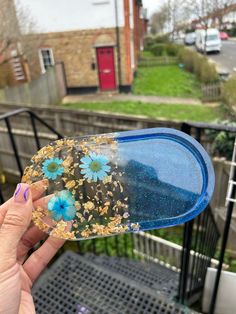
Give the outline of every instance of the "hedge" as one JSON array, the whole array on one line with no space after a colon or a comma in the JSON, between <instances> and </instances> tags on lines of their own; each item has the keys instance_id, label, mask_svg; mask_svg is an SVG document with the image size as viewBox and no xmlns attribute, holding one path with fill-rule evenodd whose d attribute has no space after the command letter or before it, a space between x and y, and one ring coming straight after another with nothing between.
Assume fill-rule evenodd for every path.
<instances>
[{"instance_id":1,"label":"hedge","mask_svg":"<svg viewBox=\"0 0 236 314\"><path fill-rule=\"evenodd\" d=\"M222 91L224 101L230 108L234 109L235 112L236 108L236 75L234 75L224 83L223 92Z\"/></svg>"},{"instance_id":2,"label":"hedge","mask_svg":"<svg viewBox=\"0 0 236 314\"><path fill-rule=\"evenodd\" d=\"M219 80L219 77L214 64L209 62L206 56L203 56L196 52L190 49L186 48L183 48L179 50L179 59L180 63L184 64L185 69L190 72L195 74L199 81L203 83L211 83L215 82Z\"/></svg>"}]
</instances>

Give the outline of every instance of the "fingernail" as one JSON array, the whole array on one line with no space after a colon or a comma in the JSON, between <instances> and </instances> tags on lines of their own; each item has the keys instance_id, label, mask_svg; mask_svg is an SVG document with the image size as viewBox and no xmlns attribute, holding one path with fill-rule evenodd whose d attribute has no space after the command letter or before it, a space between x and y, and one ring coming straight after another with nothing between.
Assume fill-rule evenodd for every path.
<instances>
[{"instance_id":1,"label":"fingernail","mask_svg":"<svg viewBox=\"0 0 236 314\"><path fill-rule=\"evenodd\" d=\"M29 189L28 187L24 187L22 184L18 184L15 191L14 196L14 198L15 202L20 203L26 203L28 199L29 193Z\"/></svg>"}]
</instances>

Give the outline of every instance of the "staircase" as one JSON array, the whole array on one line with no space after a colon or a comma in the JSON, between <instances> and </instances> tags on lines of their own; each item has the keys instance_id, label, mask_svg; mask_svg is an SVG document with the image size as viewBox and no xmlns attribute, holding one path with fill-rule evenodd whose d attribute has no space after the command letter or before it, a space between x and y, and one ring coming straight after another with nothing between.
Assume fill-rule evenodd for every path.
<instances>
[{"instance_id":1,"label":"staircase","mask_svg":"<svg viewBox=\"0 0 236 314\"><path fill-rule=\"evenodd\" d=\"M178 283L179 273L153 262L149 262L118 257L113 257L104 255L98 256L91 254L86 254L84 258L105 269L109 269L111 272L119 274L130 280L132 280L144 287L147 287L151 289L156 293L162 294L171 299L177 296Z\"/></svg>"},{"instance_id":2,"label":"staircase","mask_svg":"<svg viewBox=\"0 0 236 314\"><path fill-rule=\"evenodd\" d=\"M57 313L64 314L68 313L89 314L166 314L194 314L195 312L175 302L171 296L171 286L170 282L175 281L175 274L162 268L158 269L157 265L145 266L142 262L129 260L125 258L121 258L90 255L83 256L67 251L53 264L51 268L44 273L36 284L33 289L33 293L37 314L44 314ZM158 289L165 280L166 291L159 291Z\"/></svg>"}]
</instances>

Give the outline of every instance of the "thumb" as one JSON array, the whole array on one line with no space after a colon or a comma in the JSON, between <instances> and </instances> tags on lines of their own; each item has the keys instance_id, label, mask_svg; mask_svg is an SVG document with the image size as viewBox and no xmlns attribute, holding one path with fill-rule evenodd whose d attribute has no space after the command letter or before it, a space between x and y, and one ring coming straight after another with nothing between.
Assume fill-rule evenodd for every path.
<instances>
[{"instance_id":1,"label":"thumb","mask_svg":"<svg viewBox=\"0 0 236 314\"><path fill-rule=\"evenodd\" d=\"M10 201L8 205L8 209L2 224L0 227L0 251L1 261L6 261L8 265L4 265L10 267L16 262L17 247L20 240L22 236L30 224L33 206L31 192L28 185L22 183L18 184L13 198Z\"/></svg>"}]
</instances>

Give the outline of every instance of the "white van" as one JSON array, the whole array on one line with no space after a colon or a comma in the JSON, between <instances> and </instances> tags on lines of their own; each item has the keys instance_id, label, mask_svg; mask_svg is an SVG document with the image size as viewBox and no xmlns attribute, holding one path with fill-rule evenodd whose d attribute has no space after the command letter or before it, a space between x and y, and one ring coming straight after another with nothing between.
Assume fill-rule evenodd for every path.
<instances>
[{"instance_id":1,"label":"white van","mask_svg":"<svg viewBox=\"0 0 236 314\"><path fill-rule=\"evenodd\" d=\"M202 52L206 51L207 53L210 52L215 52L213 51L220 53L222 45L221 42L219 30L211 28L213 29L201 30L197 30L196 33L196 43L195 41L196 49L201 52Z\"/></svg>"}]
</instances>

